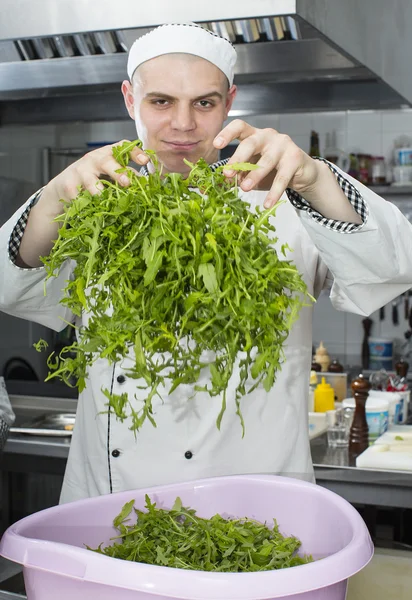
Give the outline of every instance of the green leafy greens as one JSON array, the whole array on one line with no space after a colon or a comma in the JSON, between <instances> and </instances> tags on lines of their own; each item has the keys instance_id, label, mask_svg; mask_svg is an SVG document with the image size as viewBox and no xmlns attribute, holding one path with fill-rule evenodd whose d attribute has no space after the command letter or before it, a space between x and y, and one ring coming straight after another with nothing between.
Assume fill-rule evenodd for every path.
<instances>
[{"instance_id":1,"label":"green leafy greens","mask_svg":"<svg viewBox=\"0 0 412 600\"><path fill-rule=\"evenodd\" d=\"M75 260L74 279L67 282L62 302L76 315L88 313L87 321L80 329L77 341L48 359L49 379L57 376L69 384L75 377L80 392L84 389L88 368L98 359L106 359L111 363L119 362L134 350L134 364L128 371L129 377L135 378L137 388L145 390L145 400L133 401L126 393L118 395L104 389L109 404L119 419L131 418L131 430L137 431L147 419L155 426L152 402L168 382L171 394L180 384L196 384L203 368L209 368L209 383L203 387L195 385L195 391L207 391L211 396L222 395L222 407L216 423L219 428L226 406L226 390L238 358L241 376L236 389L237 413L245 430L240 405L241 397L261 384L269 392L284 358L282 347L307 295L306 286L295 266L285 259L287 246L282 246L283 261L272 246L276 242L275 229L270 220L276 209L251 211L248 203L239 198L237 185L225 178L222 166L213 171L202 158L195 164L187 163L191 170L187 178L177 173L162 175L155 153L148 151L156 171L145 178L127 168L131 151L139 142L134 141L115 147L112 153L132 182L127 188L103 179L104 189L98 196L82 189L72 202L64 204L64 213L56 219L60 224L58 238L49 256L42 259L49 278L55 276L65 261ZM257 166L247 163L230 166L236 170L251 170ZM213 351L213 360L204 358L205 351Z\"/></svg>"},{"instance_id":2,"label":"green leafy greens","mask_svg":"<svg viewBox=\"0 0 412 600\"><path fill-rule=\"evenodd\" d=\"M175 504L171 510L157 508L146 494L146 512L134 508L134 499L126 504L113 523L119 534L114 543L103 548L103 543L97 549L87 548L114 558L150 564L193 570L221 572L248 572L281 569L309 563L313 560L311 556L302 557L296 554L302 543L295 537L283 537L275 520L272 528L251 519L225 519L218 514L209 519L197 517L195 510L183 507L180 498L177 498ZM133 523L127 524L133 511L138 519Z\"/></svg>"}]
</instances>

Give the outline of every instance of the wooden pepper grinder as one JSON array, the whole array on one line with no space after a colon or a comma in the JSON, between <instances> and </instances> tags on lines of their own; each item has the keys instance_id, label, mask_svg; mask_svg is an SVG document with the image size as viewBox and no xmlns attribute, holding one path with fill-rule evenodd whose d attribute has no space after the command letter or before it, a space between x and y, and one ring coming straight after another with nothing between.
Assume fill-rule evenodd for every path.
<instances>
[{"instance_id":1,"label":"wooden pepper grinder","mask_svg":"<svg viewBox=\"0 0 412 600\"><path fill-rule=\"evenodd\" d=\"M368 318L363 319L362 322L364 334L362 344L362 365L363 369L369 369L370 356L369 343L369 339L373 323L372 319Z\"/></svg>"},{"instance_id":2,"label":"wooden pepper grinder","mask_svg":"<svg viewBox=\"0 0 412 600\"><path fill-rule=\"evenodd\" d=\"M395 369L396 373L402 380L406 379L409 367L409 365L405 360L401 358L395 365Z\"/></svg>"},{"instance_id":3,"label":"wooden pepper grinder","mask_svg":"<svg viewBox=\"0 0 412 600\"><path fill-rule=\"evenodd\" d=\"M328 369L330 373L342 373L344 372L344 368L342 364L336 359L334 359L329 366L329 369Z\"/></svg>"},{"instance_id":4,"label":"wooden pepper grinder","mask_svg":"<svg viewBox=\"0 0 412 600\"><path fill-rule=\"evenodd\" d=\"M369 391L371 386L368 380L363 377L363 375L359 375L359 377L352 382L351 387L354 399L355 399L355 411L349 435L349 455L354 459L369 447L368 435L368 426L366 418L366 413L365 406Z\"/></svg>"}]
</instances>

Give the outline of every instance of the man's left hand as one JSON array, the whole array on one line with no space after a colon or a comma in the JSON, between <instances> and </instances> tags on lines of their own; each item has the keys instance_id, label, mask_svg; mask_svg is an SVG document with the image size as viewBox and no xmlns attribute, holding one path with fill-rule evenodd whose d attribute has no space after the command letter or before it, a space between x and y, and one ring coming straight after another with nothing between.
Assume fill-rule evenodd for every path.
<instances>
[{"instance_id":1,"label":"man's left hand","mask_svg":"<svg viewBox=\"0 0 412 600\"><path fill-rule=\"evenodd\" d=\"M307 193L311 195L315 190L320 171L319 162L313 159L294 143L288 135L282 134L273 129L261 129L253 127L240 119L236 119L224 128L214 140L214 146L220 150L236 139L240 142L223 173L229 177L233 177L236 173L230 170L230 163L249 162L257 164L260 168L249 172L237 174L241 189L247 192L254 189L269 190L264 204L265 208L270 208L278 201L287 188L292 189L303 196Z\"/></svg>"}]
</instances>

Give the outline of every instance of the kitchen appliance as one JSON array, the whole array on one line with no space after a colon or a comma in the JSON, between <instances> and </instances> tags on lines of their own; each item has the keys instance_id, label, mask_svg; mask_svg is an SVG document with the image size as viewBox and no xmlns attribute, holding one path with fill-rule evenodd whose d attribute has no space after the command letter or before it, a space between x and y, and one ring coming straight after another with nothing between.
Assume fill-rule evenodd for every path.
<instances>
[{"instance_id":1,"label":"kitchen appliance","mask_svg":"<svg viewBox=\"0 0 412 600\"><path fill-rule=\"evenodd\" d=\"M150 598L212 600L253 600L297 598L301 600L346 600L347 579L367 565L373 554L373 545L366 526L357 510L341 497L324 488L299 480L268 475L247 475L216 478L156 487L151 489L121 492L60 505L29 516L14 524L3 535L0 546L0 554L7 559L23 564L23 572L29 600L51 599L58 589L59 599L86 598L90 600L127 600L138 597ZM265 572L237 573L202 572L156 566L116 559L90 551L84 545L95 548L102 542L105 546L118 531L113 527L113 518L119 514L125 503L135 498L135 508L144 509L146 493L159 507L171 508L179 496L184 506L194 508L199 515L208 518L217 513L237 518L252 517L262 522L272 523L275 517L282 533L292 533L302 541L300 553L310 553L316 561L302 566Z\"/></svg>"},{"instance_id":2,"label":"kitchen appliance","mask_svg":"<svg viewBox=\"0 0 412 600\"><path fill-rule=\"evenodd\" d=\"M39 436L66 437L71 437L75 423L75 413L49 413L37 417L18 426L10 428L10 433L14 433Z\"/></svg>"},{"instance_id":3,"label":"kitchen appliance","mask_svg":"<svg viewBox=\"0 0 412 600\"><path fill-rule=\"evenodd\" d=\"M132 41L160 23L193 21L225 35L235 43L238 53L235 81L240 89L233 108L233 116L314 110L382 109L410 106L412 102L412 81L409 76L412 45L408 24L412 18L412 7L409 0L399 0L395 3L381 2L376 7L376 0L314 0L307 2L296 0L261 0L252 4L244 0L210 0L206 3L193 2L189 7L186 0L160 0L142 5L131 0L101 0L97 8L94 0L59 0L59 11L55 7L55 0L19 0L19 11L25 18L16 18L15 0L2 0L2 17L0 23L0 101L2 105L2 124L21 123L92 121L126 119L127 114L119 89L126 70L127 51ZM380 34L385 22L385 36ZM35 111L32 98L37 99Z\"/></svg>"},{"instance_id":4,"label":"kitchen appliance","mask_svg":"<svg viewBox=\"0 0 412 600\"><path fill-rule=\"evenodd\" d=\"M10 427L13 423L15 419L15 415L10 402L4 379L3 377L0 377L0 452L2 451L5 445L10 431Z\"/></svg>"}]
</instances>

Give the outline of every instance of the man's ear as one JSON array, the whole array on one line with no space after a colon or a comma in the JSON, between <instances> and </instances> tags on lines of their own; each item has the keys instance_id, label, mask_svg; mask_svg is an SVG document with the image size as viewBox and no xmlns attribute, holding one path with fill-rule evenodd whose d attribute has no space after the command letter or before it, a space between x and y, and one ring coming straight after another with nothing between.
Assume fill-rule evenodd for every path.
<instances>
[{"instance_id":1,"label":"man's ear","mask_svg":"<svg viewBox=\"0 0 412 600\"><path fill-rule=\"evenodd\" d=\"M227 94L225 110L225 119L227 119L233 103L237 93L237 87L236 85L232 85L229 90Z\"/></svg>"},{"instance_id":2,"label":"man's ear","mask_svg":"<svg viewBox=\"0 0 412 600\"><path fill-rule=\"evenodd\" d=\"M134 97L132 85L129 81L125 80L122 84L121 89L126 107L129 115L131 119L135 120L135 116Z\"/></svg>"}]
</instances>

